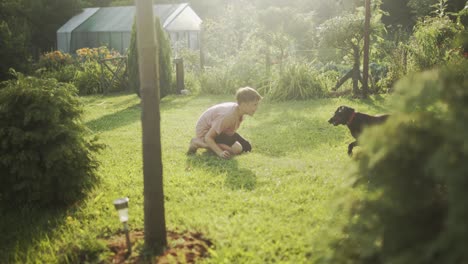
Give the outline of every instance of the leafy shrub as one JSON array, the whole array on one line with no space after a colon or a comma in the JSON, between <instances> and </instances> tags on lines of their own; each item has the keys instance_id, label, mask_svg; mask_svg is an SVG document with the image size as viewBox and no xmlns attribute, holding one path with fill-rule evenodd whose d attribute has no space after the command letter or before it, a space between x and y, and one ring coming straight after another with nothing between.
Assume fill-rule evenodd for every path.
<instances>
[{"instance_id":1,"label":"leafy shrub","mask_svg":"<svg viewBox=\"0 0 468 264\"><path fill-rule=\"evenodd\" d=\"M233 94L240 87L248 86L255 87L260 87L263 80L268 79L267 74L266 67L259 62L258 58L255 54L256 51L246 46L246 49L239 52L237 56L226 59L222 62L219 62L212 67L207 67L200 77L200 85L202 93L213 94Z\"/></svg>"},{"instance_id":2,"label":"leafy shrub","mask_svg":"<svg viewBox=\"0 0 468 264\"><path fill-rule=\"evenodd\" d=\"M117 91L123 90L126 86L126 73L122 71L116 72L120 62L117 60L110 60L121 56L116 50L109 50L105 45L97 48L84 48L76 50L76 59L79 64L79 69L75 75L74 84L78 89L80 94L86 95L89 94ZM116 76L106 67L108 67L115 72ZM114 82L107 83L112 80ZM107 65L100 65L104 63ZM104 80L108 80L105 83Z\"/></svg>"},{"instance_id":3,"label":"leafy shrub","mask_svg":"<svg viewBox=\"0 0 468 264\"><path fill-rule=\"evenodd\" d=\"M35 66L36 70L34 75L40 78L54 78L61 82L73 82L74 77L77 70L75 63L75 59L70 55L57 50L55 51L47 52L41 55L38 62Z\"/></svg>"},{"instance_id":4,"label":"leafy shrub","mask_svg":"<svg viewBox=\"0 0 468 264\"><path fill-rule=\"evenodd\" d=\"M53 51L42 54L39 59L38 63L38 67L41 68L45 68L49 70L57 70L67 65L69 65L73 63L73 58L69 54L56 50L57 51Z\"/></svg>"},{"instance_id":5,"label":"leafy shrub","mask_svg":"<svg viewBox=\"0 0 468 264\"><path fill-rule=\"evenodd\" d=\"M413 76L398 83L396 90L397 112L384 125L366 130L361 138L362 150L358 157L357 170L354 174L357 188L363 187L365 193L361 201L353 200L354 206L349 222L345 227L345 236L335 244L336 249L332 263L462 263L468 262L468 254L465 249L468 245L468 231L466 224L468 209L465 204L468 197L466 190L468 169L468 146L465 141L468 130L468 111L465 106L468 101L468 74L466 70L468 66L468 60L459 60L439 71L434 70Z\"/></svg>"},{"instance_id":6,"label":"leafy shrub","mask_svg":"<svg viewBox=\"0 0 468 264\"><path fill-rule=\"evenodd\" d=\"M184 83L185 89L191 91L191 93L196 93L200 92L200 81L199 77L200 75L195 72L191 71L188 71L184 73ZM176 80L173 80L173 83L176 83ZM174 75L173 75L174 76L173 78L177 77Z\"/></svg>"},{"instance_id":7,"label":"leafy shrub","mask_svg":"<svg viewBox=\"0 0 468 264\"><path fill-rule=\"evenodd\" d=\"M54 51L43 54L36 66L39 67L35 72L36 76L42 78L54 78L61 82L73 83L78 89L80 94L85 95L106 92L119 91L126 87L126 73L123 71L116 72L120 61L111 59L121 57L117 51L111 50L104 46L96 48L87 48L77 49L75 57L60 51ZM115 77L108 67L115 72ZM101 63L106 63L106 65L101 65ZM104 58L108 61L103 62Z\"/></svg>"},{"instance_id":8,"label":"leafy shrub","mask_svg":"<svg viewBox=\"0 0 468 264\"><path fill-rule=\"evenodd\" d=\"M74 81L75 75L78 69L74 64L70 64L62 67L58 69L47 70L46 68L40 68L40 69L36 71L38 77L46 79L50 78L54 78L58 80L60 82L70 83Z\"/></svg>"},{"instance_id":9,"label":"leafy shrub","mask_svg":"<svg viewBox=\"0 0 468 264\"><path fill-rule=\"evenodd\" d=\"M8 4L6 2L2 2L2 17L0 20L0 56L1 60L0 67L0 81L1 81L13 78L9 74L9 69L12 68L24 72L29 72L31 63L30 52L30 48L27 43L30 43L29 27L24 23L16 23L13 21L9 22L8 15L8 11L4 12L7 8Z\"/></svg>"},{"instance_id":10,"label":"leafy shrub","mask_svg":"<svg viewBox=\"0 0 468 264\"><path fill-rule=\"evenodd\" d=\"M460 22L464 27L466 30L468 27L468 8L466 8L462 9L459 13L459 16Z\"/></svg>"},{"instance_id":11,"label":"leafy shrub","mask_svg":"<svg viewBox=\"0 0 468 264\"><path fill-rule=\"evenodd\" d=\"M27 77L17 74L18 79L3 83L3 87L0 91L0 170L2 174L0 180L0 203L11 206L49 206L69 204L76 201L90 188L97 182L95 171L98 165L92 154L102 147L94 141L97 139L88 140L84 138L86 129L80 122L81 108L75 89L71 84L60 83L53 79L40 79L32 77Z\"/></svg>"},{"instance_id":12,"label":"leafy shrub","mask_svg":"<svg viewBox=\"0 0 468 264\"><path fill-rule=\"evenodd\" d=\"M287 100L300 100L321 98L325 96L325 88L319 73L306 64L290 64L286 69L284 73L279 76L279 78L273 86L268 96L272 100L276 100L280 101Z\"/></svg>"},{"instance_id":13,"label":"leafy shrub","mask_svg":"<svg viewBox=\"0 0 468 264\"><path fill-rule=\"evenodd\" d=\"M386 75L380 80L379 86L380 86L389 90L397 81L407 74L407 68L408 46L400 42L392 45L391 50L386 58L388 67L388 71Z\"/></svg>"},{"instance_id":14,"label":"leafy shrub","mask_svg":"<svg viewBox=\"0 0 468 264\"><path fill-rule=\"evenodd\" d=\"M105 46L100 46L102 47L94 48L83 48L76 50L77 59L79 62L96 61L96 62L103 59L108 59L120 56L119 52L118 52L114 50L110 50Z\"/></svg>"},{"instance_id":15,"label":"leafy shrub","mask_svg":"<svg viewBox=\"0 0 468 264\"><path fill-rule=\"evenodd\" d=\"M416 70L423 70L431 68L438 65L443 65L445 61L447 61L453 38L460 32L461 28L451 21L446 15L442 17L427 17L416 24L414 33L409 45L411 51L412 67Z\"/></svg>"},{"instance_id":16,"label":"leafy shrub","mask_svg":"<svg viewBox=\"0 0 468 264\"><path fill-rule=\"evenodd\" d=\"M232 76L226 67L211 67L205 69L200 76L200 92L207 94L225 94L234 93L237 88L238 88L234 76Z\"/></svg>"},{"instance_id":17,"label":"leafy shrub","mask_svg":"<svg viewBox=\"0 0 468 264\"><path fill-rule=\"evenodd\" d=\"M184 66L184 70L187 72L199 72L200 70L200 51L198 51L187 48L185 46L182 48L178 49L177 53L177 57L183 59Z\"/></svg>"},{"instance_id":18,"label":"leafy shrub","mask_svg":"<svg viewBox=\"0 0 468 264\"><path fill-rule=\"evenodd\" d=\"M103 90L101 79L101 71L100 67L98 63L94 61L86 61L82 63L79 71L76 72L73 82L76 87L81 95L86 95L99 93L104 91ZM107 72L109 79L111 73Z\"/></svg>"}]
</instances>

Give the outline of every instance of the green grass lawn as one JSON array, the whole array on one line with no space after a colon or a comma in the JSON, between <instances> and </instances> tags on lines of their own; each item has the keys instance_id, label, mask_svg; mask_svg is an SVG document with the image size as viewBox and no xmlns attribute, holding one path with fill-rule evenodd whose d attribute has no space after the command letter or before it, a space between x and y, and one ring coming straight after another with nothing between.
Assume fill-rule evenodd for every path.
<instances>
[{"instance_id":1,"label":"green grass lawn","mask_svg":"<svg viewBox=\"0 0 468 264\"><path fill-rule=\"evenodd\" d=\"M238 132L253 143L253 152L227 160L222 160L203 150L192 156L185 156L189 141L194 135L194 126L200 114L209 106L224 101L233 101L230 96L171 96L163 99L161 105L161 123L166 222L168 231L198 231L213 242L210 258L203 260L208 263L316 263L330 253L329 242L338 235L343 213L335 206L344 193L350 192L347 175L353 161L346 154L347 144L354 140L345 126L334 127L326 122L339 105L345 104L371 114L387 112L384 98L374 98L369 100L329 99L275 103L263 101L254 117L247 117ZM43 263L84 262L99 254L104 258L102 241L121 233L121 225L112 203L114 199L126 196L130 198L130 229L143 229L143 190L141 130L139 98L131 93L108 96L90 96L82 99L85 106L84 121L93 134L99 134L100 142L108 145L97 157L101 164L98 173L102 180L83 202L67 210L42 212L23 208L14 213L4 213L0 225L0 231L3 236L0 248L0 263Z\"/></svg>"}]
</instances>

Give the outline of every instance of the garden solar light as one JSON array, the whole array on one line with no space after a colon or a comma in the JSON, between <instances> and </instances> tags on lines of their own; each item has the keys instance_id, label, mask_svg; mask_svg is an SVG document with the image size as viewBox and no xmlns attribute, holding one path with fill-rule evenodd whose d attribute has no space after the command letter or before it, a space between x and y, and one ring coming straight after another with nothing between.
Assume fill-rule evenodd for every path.
<instances>
[{"instance_id":1,"label":"garden solar light","mask_svg":"<svg viewBox=\"0 0 468 264\"><path fill-rule=\"evenodd\" d=\"M117 211L118 211L120 222L122 222L124 226L124 231L125 231L128 254L131 254L131 245L129 235L129 231L127 222L129 217L128 216L128 204L129 198L125 197L126 198L120 198L113 201L114 205Z\"/></svg>"},{"instance_id":2,"label":"garden solar light","mask_svg":"<svg viewBox=\"0 0 468 264\"><path fill-rule=\"evenodd\" d=\"M128 220L128 202L129 200L126 196L125 198L121 198L114 200L114 205L119 214L120 221L125 224Z\"/></svg>"}]
</instances>

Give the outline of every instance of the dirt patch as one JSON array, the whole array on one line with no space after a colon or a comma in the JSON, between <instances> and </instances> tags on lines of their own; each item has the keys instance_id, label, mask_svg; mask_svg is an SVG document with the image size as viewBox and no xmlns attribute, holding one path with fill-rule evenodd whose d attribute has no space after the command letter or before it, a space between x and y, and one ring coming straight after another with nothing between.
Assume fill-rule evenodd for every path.
<instances>
[{"instance_id":1,"label":"dirt patch","mask_svg":"<svg viewBox=\"0 0 468 264\"><path fill-rule=\"evenodd\" d=\"M130 232L130 239L132 246L132 253L130 256L128 253L125 236L124 232L110 239L107 244L109 248L114 254L108 258L111 263L153 263L163 264L170 263L196 263L198 259L209 257L209 250L212 246L212 242L204 237L201 233L195 232L184 232L180 233L171 231L167 231L167 238L168 246L163 254L156 256L144 251L144 232L141 230L135 230Z\"/></svg>"}]
</instances>

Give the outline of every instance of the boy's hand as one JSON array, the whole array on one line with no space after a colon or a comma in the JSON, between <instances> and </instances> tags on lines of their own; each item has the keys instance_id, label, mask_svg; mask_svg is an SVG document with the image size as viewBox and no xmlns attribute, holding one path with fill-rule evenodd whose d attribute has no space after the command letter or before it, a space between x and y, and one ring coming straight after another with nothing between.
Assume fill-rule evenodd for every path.
<instances>
[{"instance_id":1,"label":"boy's hand","mask_svg":"<svg viewBox=\"0 0 468 264\"><path fill-rule=\"evenodd\" d=\"M225 150L220 152L219 151L218 156L224 159L229 159L231 155L229 152L230 151Z\"/></svg>"}]
</instances>

